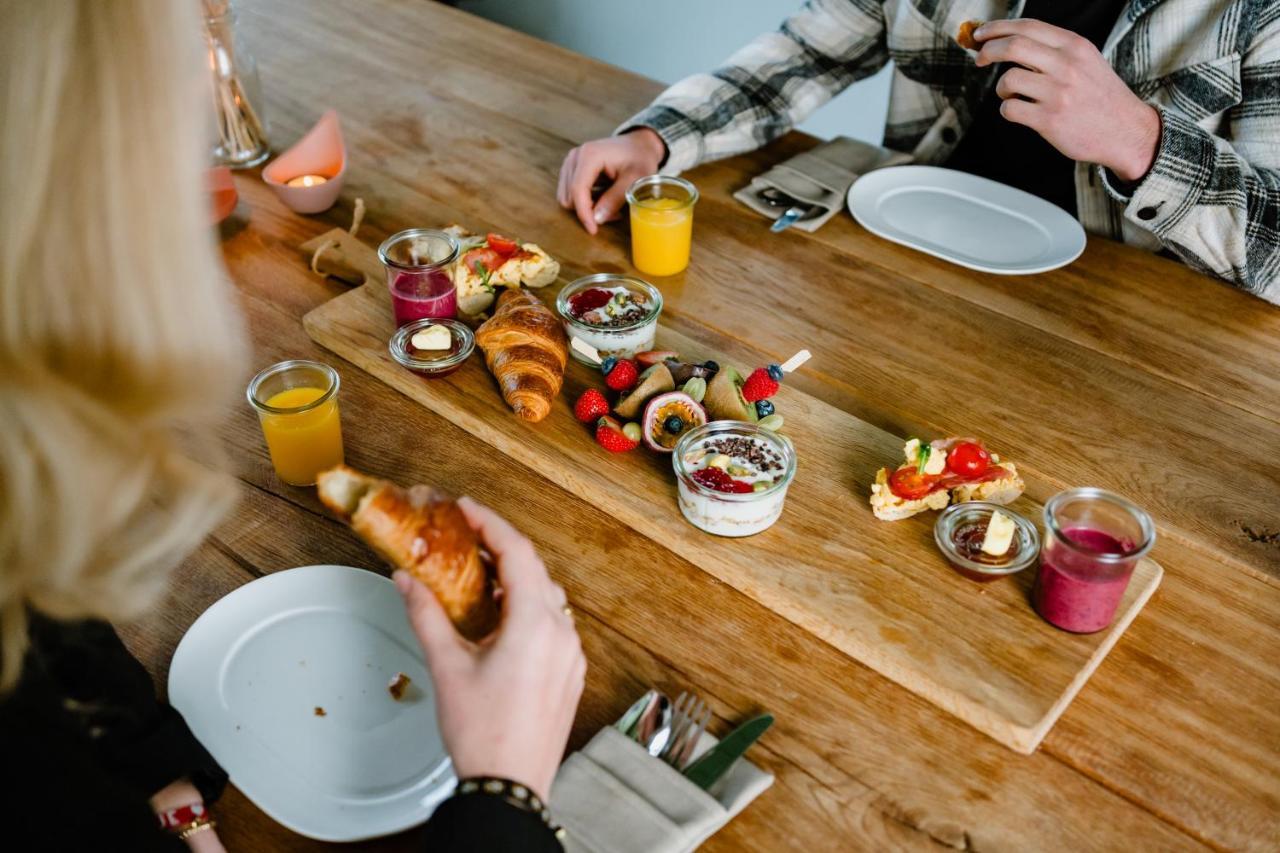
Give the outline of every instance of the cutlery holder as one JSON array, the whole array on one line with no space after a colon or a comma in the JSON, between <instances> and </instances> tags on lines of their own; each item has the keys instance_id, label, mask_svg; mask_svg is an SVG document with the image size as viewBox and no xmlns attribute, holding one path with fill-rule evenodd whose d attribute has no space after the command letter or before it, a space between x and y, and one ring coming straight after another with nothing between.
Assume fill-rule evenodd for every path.
<instances>
[{"instance_id":1,"label":"cutlery holder","mask_svg":"<svg viewBox=\"0 0 1280 853\"><path fill-rule=\"evenodd\" d=\"M909 163L913 159L908 155L842 136L793 157L752 179L751 183L734 194L735 198L757 212L772 220L782 215L787 206L771 206L758 196L763 189L774 188L802 202L813 204L821 212L797 221L792 227L811 232L816 231L843 207L849 187L861 174L878 168Z\"/></svg>"},{"instance_id":2,"label":"cutlery holder","mask_svg":"<svg viewBox=\"0 0 1280 853\"><path fill-rule=\"evenodd\" d=\"M559 769L551 794L552 819L566 829L565 848L568 853L681 853L695 849L771 785L775 777L741 758L706 792L664 762L649 755L641 745L610 726L599 731L583 749L572 754ZM694 754L701 755L718 741L705 732Z\"/></svg>"}]
</instances>

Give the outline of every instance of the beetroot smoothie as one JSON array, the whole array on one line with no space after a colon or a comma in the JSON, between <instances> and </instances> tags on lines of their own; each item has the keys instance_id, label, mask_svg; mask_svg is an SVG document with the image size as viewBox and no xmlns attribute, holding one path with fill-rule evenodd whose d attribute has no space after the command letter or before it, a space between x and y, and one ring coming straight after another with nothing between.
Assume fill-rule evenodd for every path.
<instances>
[{"instance_id":1,"label":"beetroot smoothie","mask_svg":"<svg viewBox=\"0 0 1280 853\"><path fill-rule=\"evenodd\" d=\"M457 313L456 287L445 270L428 270L421 272L400 272L392 281L390 288L396 325L399 327L418 319L454 319Z\"/></svg>"},{"instance_id":2,"label":"beetroot smoothie","mask_svg":"<svg viewBox=\"0 0 1280 853\"><path fill-rule=\"evenodd\" d=\"M1033 606L1044 619L1058 628L1075 633L1090 633L1102 630L1111 624L1137 562L1154 544L1155 528L1148 514L1124 498L1096 488L1081 488L1062 492L1050 499L1045 507L1045 536L1040 558L1040 567L1032 595Z\"/></svg>"},{"instance_id":3,"label":"beetroot smoothie","mask_svg":"<svg viewBox=\"0 0 1280 853\"><path fill-rule=\"evenodd\" d=\"M1044 549L1042 554L1040 570L1033 594L1033 605L1044 619L1062 629L1078 633L1092 633L1108 626L1126 589L1136 561L1129 561L1117 566L1103 566L1094 556L1060 545ZM1071 528L1062 532L1065 538L1085 551L1097 555L1123 555L1133 549L1105 532L1088 528Z\"/></svg>"}]
</instances>

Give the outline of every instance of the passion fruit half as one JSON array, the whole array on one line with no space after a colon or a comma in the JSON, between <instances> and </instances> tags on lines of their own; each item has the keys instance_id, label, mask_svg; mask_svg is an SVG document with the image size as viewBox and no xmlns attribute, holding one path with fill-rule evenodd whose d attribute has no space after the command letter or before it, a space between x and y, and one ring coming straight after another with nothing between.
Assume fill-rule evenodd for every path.
<instances>
[{"instance_id":1,"label":"passion fruit half","mask_svg":"<svg viewBox=\"0 0 1280 853\"><path fill-rule=\"evenodd\" d=\"M706 423L707 418L705 410L685 392L673 391L655 396L646 406L642 426L644 443L656 452L671 453L680 437L686 432Z\"/></svg>"}]
</instances>

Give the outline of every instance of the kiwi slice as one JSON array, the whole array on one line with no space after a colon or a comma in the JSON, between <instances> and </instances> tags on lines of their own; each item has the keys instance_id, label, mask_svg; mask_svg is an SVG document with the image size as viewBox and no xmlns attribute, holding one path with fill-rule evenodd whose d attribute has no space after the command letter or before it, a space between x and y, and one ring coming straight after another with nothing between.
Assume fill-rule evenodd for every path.
<instances>
[{"instance_id":1,"label":"kiwi slice","mask_svg":"<svg viewBox=\"0 0 1280 853\"><path fill-rule=\"evenodd\" d=\"M665 364L657 364L646 370L640 382L627 394L620 398L613 410L620 416L628 420L634 420L639 417L647 401L655 395L675 390L675 384L671 373Z\"/></svg>"},{"instance_id":2,"label":"kiwi slice","mask_svg":"<svg viewBox=\"0 0 1280 853\"><path fill-rule=\"evenodd\" d=\"M742 395L742 387L744 379L736 369L730 366L723 366L709 382L702 402L711 420L730 420L754 422L758 419L755 406L748 403Z\"/></svg>"}]
</instances>

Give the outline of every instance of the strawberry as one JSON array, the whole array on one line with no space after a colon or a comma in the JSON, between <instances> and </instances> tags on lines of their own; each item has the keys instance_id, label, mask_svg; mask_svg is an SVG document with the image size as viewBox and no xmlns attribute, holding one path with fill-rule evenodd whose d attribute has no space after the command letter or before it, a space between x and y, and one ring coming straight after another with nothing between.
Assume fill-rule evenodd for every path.
<instances>
[{"instance_id":1,"label":"strawberry","mask_svg":"<svg viewBox=\"0 0 1280 853\"><path fill-rule=\"evenodd\" d=\"M635 386L638 380L638 372L635 362L621 358L606 375L606 385L615 391L624 392L628 391Z\"/></svg>"},{"instance_id":2,"label":"strawberry","mask_svg":"<svg viewBox=\"0 0 1280 853\"><path fill-rule=\"evenodd\" d=\"M586 423L595 421L609 413L610 407L605 397L599 390L593 388L586 391L580 396L574 408L575 417L580 421Z\"/></svg>"},{"instance_id":3,"label":"strawberry","mask_svg":"<svg viewBox=\"0 0 1280 853\"><path fill-rule=\"evenodd\" d=\"M653 350L636 354L636 361L640 364L646 366L650 366L670 360L678 359L679 354L674 351L663 351Z\"/></svg>"},{"instance_id":4,"label":"strawberry","mask_svg":"<svg viewBox=\"0 0 1280 853\"><path fill-rule=\"evenodd\" d=\"M597 423L596 436L597 443L606 450L612 453L626 452L635 449L640 442L631 439L623 431L617 420L606 416L599 419Z\"/></svg>"},{"instance_id":5,"label":"strawberry","mask_svg":"<svg viewBox=\"0 0 1280 853\"><path fill-rule=\"evenodd\" d=\"M757 368L747 379L742 388L743 398L748 402L753 403L774 396L779 388L779 382L770 368Z\"/></svg>"}]
</instances>

